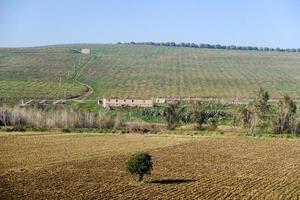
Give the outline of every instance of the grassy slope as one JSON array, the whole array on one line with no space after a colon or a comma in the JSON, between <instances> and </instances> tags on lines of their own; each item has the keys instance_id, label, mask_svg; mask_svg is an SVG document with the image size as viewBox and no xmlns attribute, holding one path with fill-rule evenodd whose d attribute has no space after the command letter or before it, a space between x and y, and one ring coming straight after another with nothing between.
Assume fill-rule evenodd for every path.
<instances>
[{"instance_id":1,"label":"grassy slope","mask_svg":"<svg viewBox=\"0 0 300 200\"><path fill-rule=\"evenodd\" d=\"M70 80L67 80L68 70L71 75L74 70L74 66L78 65L80 58L84 63L89 57L84 57L79 54L72 53L68 48L55 48L36 48L14 49L0 49L0 98L16 99L21 98L62 98L66 95L79 95L86 92L86 88Z\"/></svg>"},{"instance_id":2,"label":"grassy slope","mask_svg":"<svg viewBox=\"0 0 300 200\"><path fill-rule=\"evenodd\" d=\"M39 53L9 53L5 50L0 50L0 80L16 80L31 79L57 81L59 76L66 78L68 71L72 71L74 65L79 66L79 58L86 65L80 68L79 73L76 77L81 81L92 86L94 91L89 99L105 96L133 97L146 98L159 96L166 97L251 97L259 87L263 87L270 92L271 96L275 98L283 94L288 94L294 97L300 97L300 54L296 53L262 52L216 50L184 48L176 48L145 46L119 45L71 45L67 46L56 46L45 48L33 49ZM68 51L68 49L84 47L91 47L93 51L93 56L82 56Z\"/></svg>"}]
</instances>

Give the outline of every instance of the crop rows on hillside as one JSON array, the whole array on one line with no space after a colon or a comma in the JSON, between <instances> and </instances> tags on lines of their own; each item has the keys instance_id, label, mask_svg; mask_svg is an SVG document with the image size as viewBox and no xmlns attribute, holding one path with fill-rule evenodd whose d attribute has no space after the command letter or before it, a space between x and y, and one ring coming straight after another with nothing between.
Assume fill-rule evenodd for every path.
<instances>
[{"instance_id":1,"label":"crop rows on hillside","mask_svg":"<svg viewBox=\"0 0 300 200\"><path fill-rule=\"evenodd\" d=\"M21 99L19 98L28 99L55 99L69 97L74 96L78 96L82 94L88 90L84 87L78 84L70 83L51 82L41 81L0 81L0 99Z\"/></svg>"},{"instance_id":2,"label":"crop rows on hillside","mask_svg":"<svg viewBox=\"0 0 300 200\"><path fill-rule=\"evenodd\" d=\"M72 83L68 80L68 74L70 77L78 64L86 62L88 58L87 56L83 56L79 54L73 53L68 50L57 48L28 48L23 49L0 49L0 98L7 99L36 98L42 99L45 98L64 98L65 95L77 96L85 92L86 88L78 84Z\"/></svg>"},{"instance_id":3,"label":"crop rows on hillside","mask_svg":"<svg viewBox=\"0 0 300 200\"><path fill-rule=\"evenodd\" d=\"M93 55L81 55L71 50L89 46L87 45L71 45L69 46L57 46L41 48L19 49L0 49L0 81L22 80L39 81L57 81L61 79L67 82L74 74L76 79L91 86L95 90L89 99L95 99L103 96L107 97L112 96L135 98L168 97L205 97L228 98L234 97L249 98L261 87L268 91L274 99L282 95L287 94L295 98L300 98L300 54L295 53L238 51L164 47L132 45L90 45Z\"/></svg>"},{"instance_id":4,"label":"crop rows on hillside","mask_svg":"<svg viewBox=\"0 0 300 200\"><path fill-rule=\"evenodd\" d=\"M110 96L147 98L160 96L165 97L238 97L250 98L256 90L262 87L269 91L274 98L284 94L288 94L294 97L300 97L300 91L299 87L300 81L300 55L274 52L252 52L215 50L199 49L132 46L105 46L95 50L98 57L84 74L86 78L85 80L93 86L95 90L94 96Z\"/></svg>"}]
</instances>

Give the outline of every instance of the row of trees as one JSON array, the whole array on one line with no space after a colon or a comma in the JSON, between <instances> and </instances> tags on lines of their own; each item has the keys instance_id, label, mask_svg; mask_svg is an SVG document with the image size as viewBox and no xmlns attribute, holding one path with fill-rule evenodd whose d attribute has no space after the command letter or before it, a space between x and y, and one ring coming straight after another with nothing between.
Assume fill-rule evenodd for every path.
<instances>
[{"instance_id":1,"label":"row of trees","mask_svg":"<svg viewBox=\"0 0 300 200\"><path fill-rule=\"evenodd\" d=\"M235 122L241 125L250 132L264 133L287 134L291 133L294 134L300 134L300 116L297 112L297 107L292 98L288 96L284 96L278 100L277 104L269 104L269 95L267 91L260 89L256 97L251 102L246 105L239 105L235 112L230 112L207 110L204 105L200 103L194 104L187 111L186 107L179 104L169 104L167 108L163 111L163 116L168 124L168 129L172 130L182 123L193 123L197 125L196 129L203 129L203 124L210 125L215 125L219 121L225 119L233 118Z\"/></svg>"},{"instance_id":2,"label":"row of trees","mask_svg":"<svg viewBox=\"0 0 300 200\"><path fill-rule=\"evenodd\" d=\"M269 94L261 88L254 101L243 107L238 110L238 114L236 116L239 122L246 128L251 132L269 132L278 134L289 133L300 133L300 123L299 116L297 113L297 107L295 103L292 98L288 96L284 96L280 99L275 107L270 105L268 101L269 99Z\"/></svg>"},{"instance_id":3,"label":"row of trees","mask_svg":"<svg viewBox=\"0 0 300 200\"><path fill-rule=\"evenodd\" d=\"M167 105L169 106L164 110L164 117L166 120L168 129L171 130L175 129L176 127L182 123L195 123L197 129L203 129L202 125L205 124L209 124L213 125L217 122L215 121L222 119L226 117L226 113L222 111L211 110L207 110L203 104L199 103L193 104L191 109L187 111L186 107L180 105L180 103L176 103L172 104Z\"/></svg>"},{"instance_id":4,"label":"row of trees","mask_svg":"<svg viewBox=\"0 0 300 200\"><path fill-rule=\"evenodd\" d=\"M300 52L300 48L285 48L287 49L281 48L274 48L264 47L244 46L230 45L210 44L201 44L191 43L187 43L163 42L158 43L154 42L137 42L123 43L119 42L116 44L122 44L141 45L149 45L158 46L177 47L183 47L198 48L217 49L235 50L239 50L258 51L268 51L287 52Z\"/></svg>"}]
</instances>

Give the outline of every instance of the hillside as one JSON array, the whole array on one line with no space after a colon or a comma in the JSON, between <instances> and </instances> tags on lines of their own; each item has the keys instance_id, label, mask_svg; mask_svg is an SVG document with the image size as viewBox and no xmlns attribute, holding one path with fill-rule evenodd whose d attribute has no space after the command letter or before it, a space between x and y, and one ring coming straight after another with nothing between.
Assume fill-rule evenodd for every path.
<instances>
[{"instance_id":1,"label":"hillside","mask_svg":"<svg viewBox=\"0 0 300 200\"><path fill-rule=\"evenodd\" d=\"M295 98L300 98L300 53L268 52L225 50L164 47L136 45L94 45L62 45L33 48L11 49L0 49L0 98L61 98L66 94L75 96L86 92L86 88L79 85L77 81L90 85L94 90L89 99L105 96L112 96L137 98L164 97L223 97L228 98L232 97L249 98L260 87L264 87L270 94L273 99L287 93ZM71 50L80 48L87 47L92 49L92 55L82 55Z\"/></svg>"}]
</instances>

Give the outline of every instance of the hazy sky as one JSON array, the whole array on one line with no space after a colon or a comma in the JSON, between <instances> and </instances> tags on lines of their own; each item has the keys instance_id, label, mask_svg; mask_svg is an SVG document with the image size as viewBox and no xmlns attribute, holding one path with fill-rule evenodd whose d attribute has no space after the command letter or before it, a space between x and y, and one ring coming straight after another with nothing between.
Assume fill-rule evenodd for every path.
<instances>
[{"instance_id":1,"label":"hazy sky","mask_svg":"<svg viewBox=\"0 0 300 200\"><path fill-rule=\"evenodd\" d=\"M169 41L180 42L211 43L244 45L288 48L300 48L300 0L105 0L0 0L0 47L17 46L30 46L67 43L108 43L138 41L144 41L165 42Z\"/></svg>"}]
</instances>

